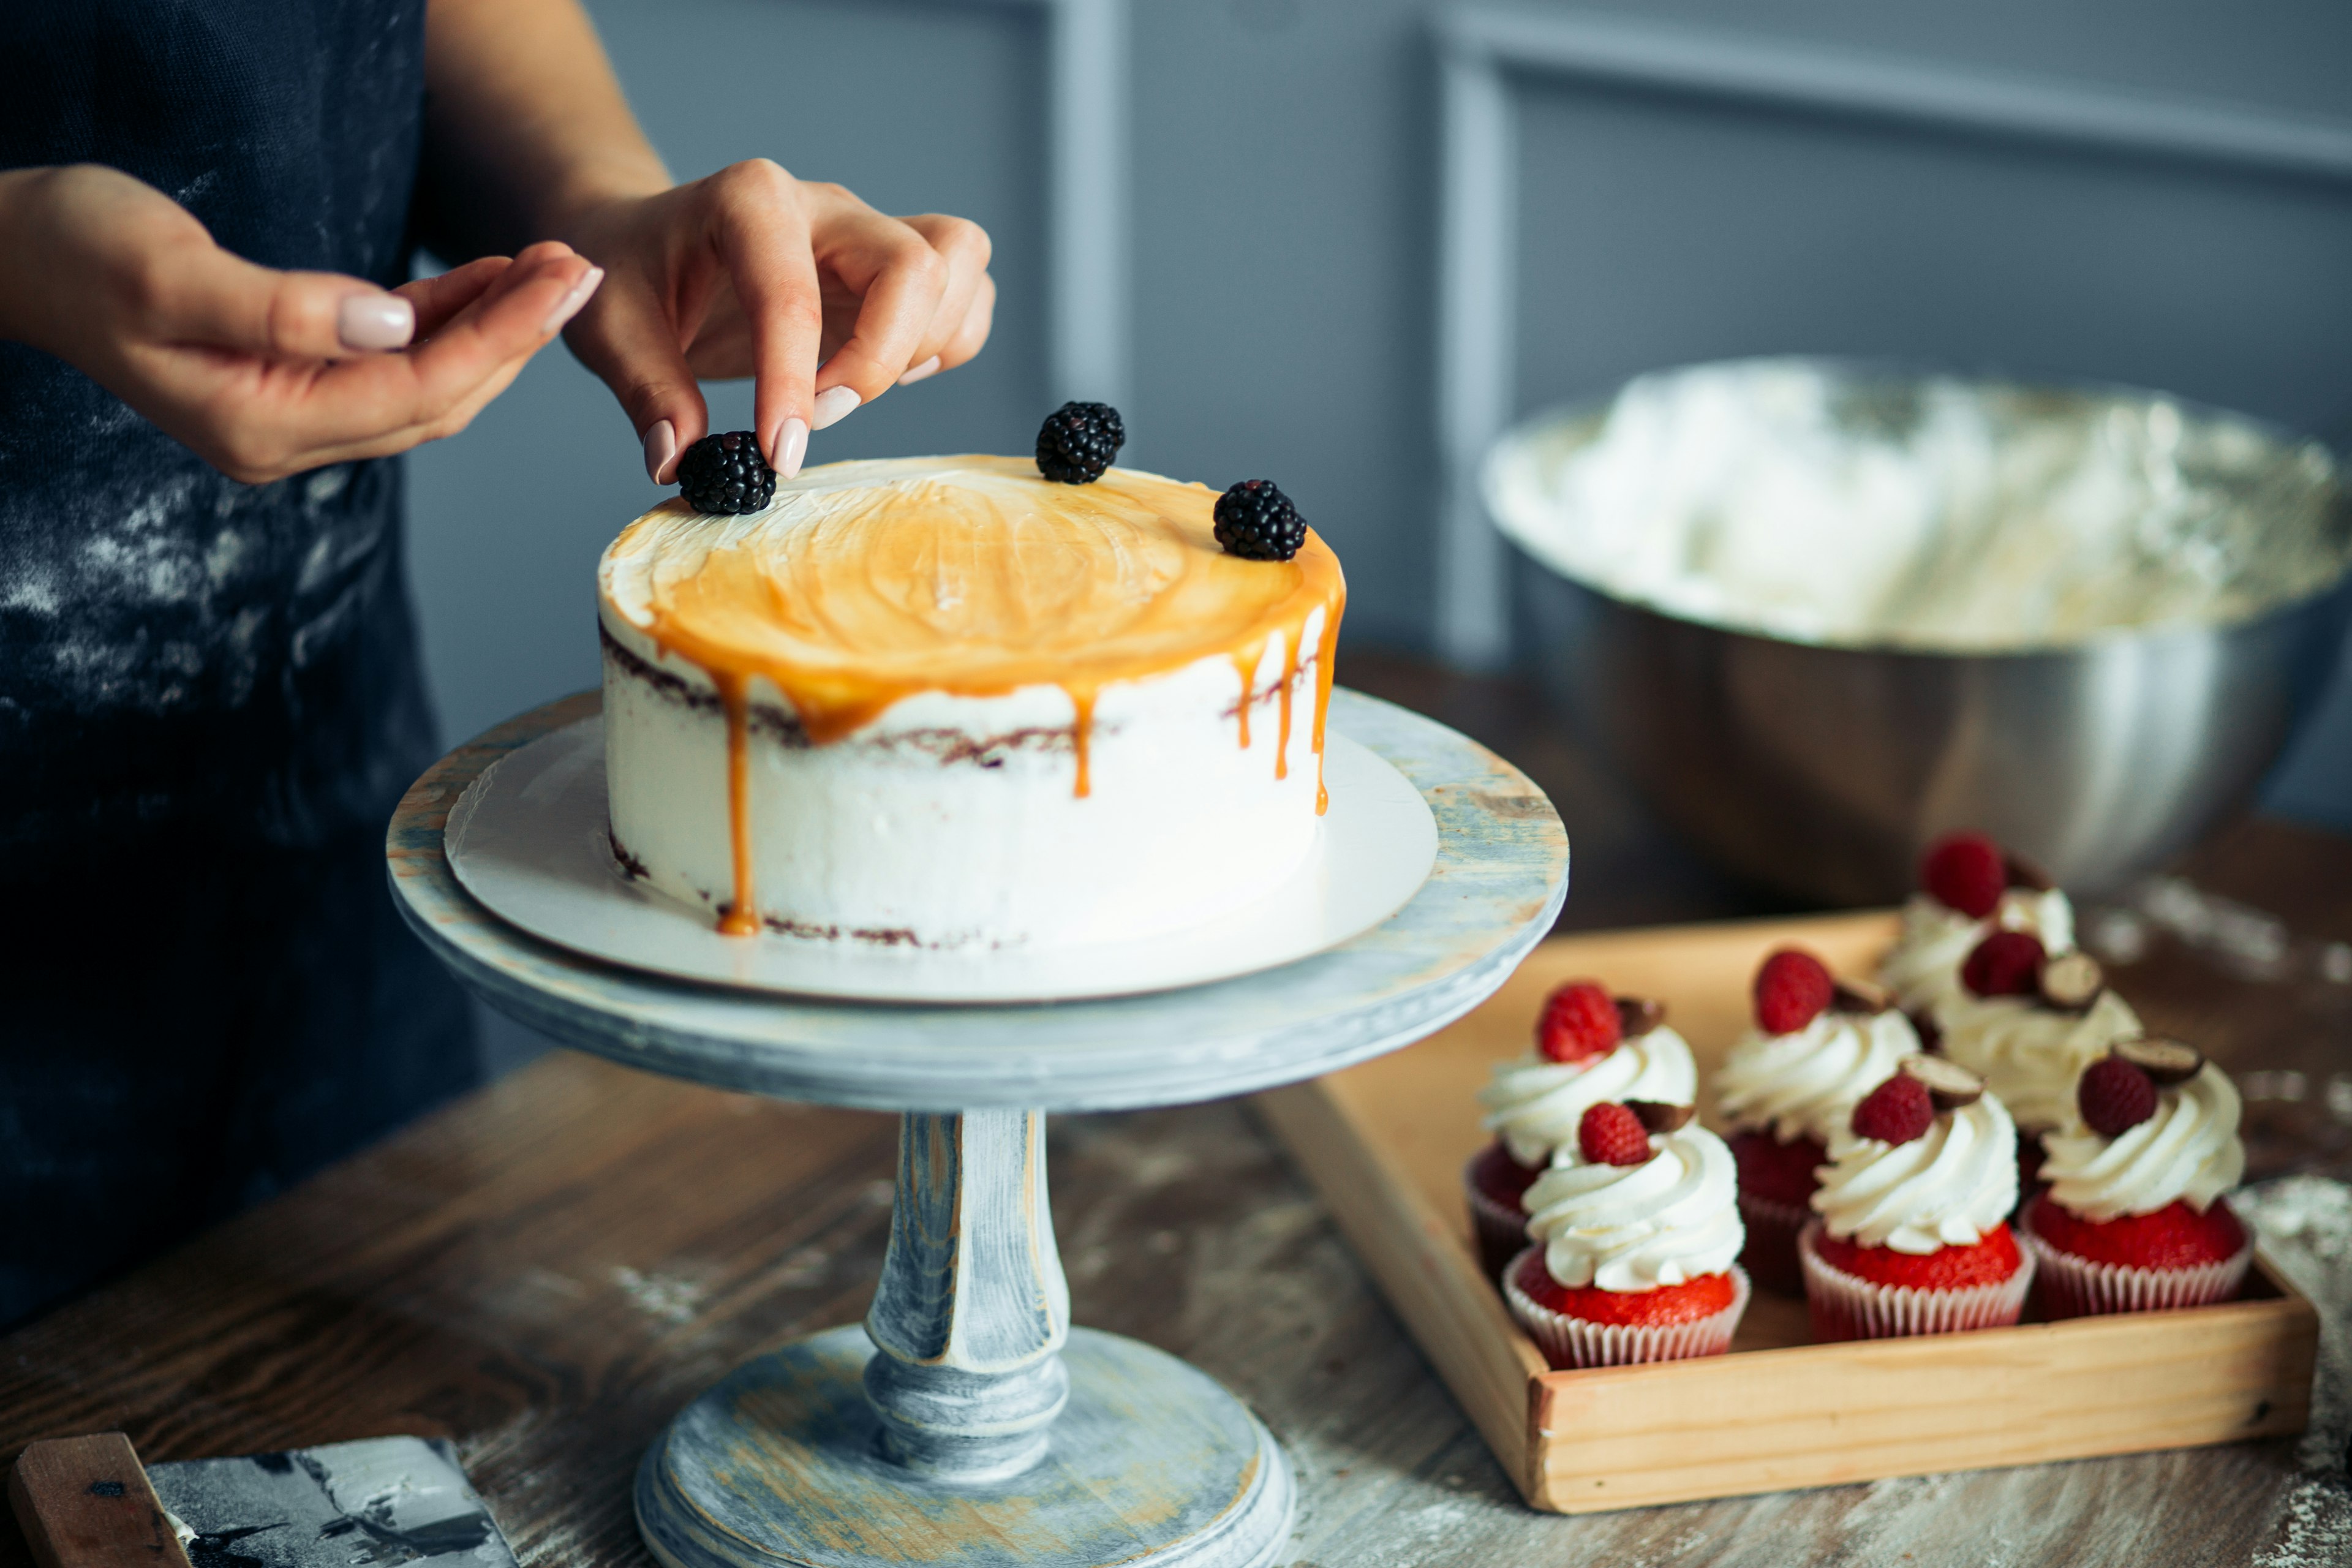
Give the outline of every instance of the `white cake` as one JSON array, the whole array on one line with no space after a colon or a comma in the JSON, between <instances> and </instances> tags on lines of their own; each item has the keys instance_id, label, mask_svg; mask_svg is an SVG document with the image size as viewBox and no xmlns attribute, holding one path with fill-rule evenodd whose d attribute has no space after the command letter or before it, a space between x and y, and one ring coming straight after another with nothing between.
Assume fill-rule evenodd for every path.
<instances>
[{"instance_id":1,"label":"white cake","mask_svg":"<svg viewBox=\"0 0 2352 1568\"><path fill-rule=\"evenodd\" d=\"M953 949L1129 939L1199 925L1257 898L1295 872L1314 844L1321 807L1320 751L1344 583L1337 559L1313 532L1292 562L1249 561L1224 553L1212 538L1213 491L1117 468L1088 486L1048 483L1028 459L977 456L833 464L779 484L772 505L749 516L703 515L675 500L635 521L604 552L598 575L613 851L628 873L713 918L724 932Z\"/></svg>"}]
</instances>

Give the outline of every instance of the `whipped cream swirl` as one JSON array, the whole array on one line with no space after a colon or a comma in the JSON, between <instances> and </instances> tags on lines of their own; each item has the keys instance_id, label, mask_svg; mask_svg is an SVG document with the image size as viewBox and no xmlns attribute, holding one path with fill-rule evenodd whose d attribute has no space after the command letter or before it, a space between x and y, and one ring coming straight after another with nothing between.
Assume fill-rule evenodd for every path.
<instances>
[{"instance_id":1,"label":"whipped cream swirl","mask_svg":"<svg viewBox=\"0 0 2352 1568\"><path fill-rule=\"evenodd\" d=\"M1904 906L1899 939L1880 962L1879 980L1894 991L1906 1011L1927 1012L1940 1023L1943 1005L1968 996L1959 978L1960 968L1979 942L1996 930L2021 931L2037 937L2050 954L2061 953L2075 946L2071 903L2063 890L2012 889L2004 891L1992 915L1982 919L1969 917L1925 893L1915 894Z\"/></svg>"},{"instance_id":2,"label":"whipped cream swirl","mask_svg":"<svg viewBox=\"0 0 2352 1568\"><path fill-rule=\"evenodd\" d=\"M2037 1132L2063 1126L2075 1119L2075 1093L2080 1073L2117 1041L2137 1037L2145 1032L2136 1013L2115 991L2107 990L2082 1015L2051 1008L2028 996L1963 997L1944 1008L1942 1050L1950 1059L1983 1077L2021 1128Z\"/></svg>"},{"instance_id":3,"label":"whipped cream swirl","mask_svg":"<svg viewBox=\"0 0 2352 1568\"><path fill-rule=\"evenodd\" d=\"M1901 1059L1920 1050L1916 1033L1905 1015L1890 1010L1871 1016L1831 1010L1822 1012L1801 1030L1773 1037L1753 1027L1733 1045L1714 1080L1723 1115L1738 1130L1765 1129L1783 1144L1809 1135L1826 1144L1832 1132L1845 1125L1858 1099L1895 1072Z\"/></svg>"},{"instance_id":4,"label":"whipped cream swirl","mask_svg":"<svg viewBox=\"0 0 2352 1568\"><path fill-rule=\"evenodd\" d=\"M1523 1166L1541 1165L1562 1144L1574 1144L1582 1113L1596 1102L1639 1100L1682 1105L1696 1103L1696 1068L1688 1045L1673 1028L1662 1026L1624 1040L1605 1055L1577 1063L1555 1063L1532 1051L1524 1057L1496 1065L1490 1083L1477 1096L1487 1112L1482 1125L1498 1135L1515 1160Z\"/></svg>"},{"instance_id":5,"label":"whipped cream swirl","mask_svg":"<svg viewBox=\"0 0 2352 1568\"><path fill-rule=\"evenodd\" d=\"M1912 1254L1930 1254L1947 1246L1976 1244L2015 1208L2018 1196L2015 1128L1997 1096L1988 1093L1970 1104L1938 1116L1923 1137L1895 1145L1841 1130L1828 1143L1832 1163L1818 1171L1822 1184L1810 1200L1831 1237Z\"/></svg>"},{"instance_id":6,"label":"whipped cream swirl","mask_svg":"<svg viewBox=\"0 0 2352 1568\"><path fill-rule=\"evenodd\" d=\"M2046 1160L2041 1172L2056 1204L2095 1222L2150 1213L2183 1199L2200 1213L2242 1179L2245 1152L2239 1134L2242 1098L2225 1074L2210 1063L2185 1083L2160 1090L2155 1116L2111 1140L2091 1131L2075 1114L2063 1130L2045 1137Z\"/></svg>"},{"instance_id":7,"label":"whipped cream swirl","mask_svg":"<svg viewBox=\"0 0 2352 1568\"><path fill-rule=\"evenodd\" d=\"M1652 1158L1636 1166L1586 1163L1571 1143L1526 1194L1528 1237L1544 1247L1547 1269L1559 1283L1570 1288L1591 1286L1612 1291L1643 1291L1727 1271L1744 1245L1744 1228L1738 1215L1736 1167L1728 1149L1717 1136L1695 1124L1654 1138Z\"/></svg>"}]
</instances>

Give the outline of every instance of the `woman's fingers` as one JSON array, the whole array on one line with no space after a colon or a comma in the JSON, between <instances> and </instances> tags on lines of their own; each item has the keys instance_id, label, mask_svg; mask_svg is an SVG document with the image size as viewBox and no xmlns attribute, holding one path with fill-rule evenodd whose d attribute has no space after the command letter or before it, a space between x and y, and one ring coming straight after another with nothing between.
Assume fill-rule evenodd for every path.
<instances>
[{"instance_id":1,"label":"woman's fingers","mask_svg":"<svg viewBox=\"0 0 2352 1568\"><path fill-rule=\"evenodd\" d=\"M992 313L997 293L992 276L983 274L970 307L940 354L940 368L951 369L974 358L984 345L992 326Z\"/></svg>"},{"instance_id":2,"label":"woman's fingers","mask_svg":"<svg viewBox=\"0 0 2352 1568\"><path fill-rule=\"evenodd\" d=\"M289 361L327 359L403 348L415 335L415 311L411 300L359 279L330 273L273 270L236 257L196 231L142 252L123 280L135 329L152 341L194 345Z\"/></svg>"},{"instance_id":3,"label":"woman's fingers","mask_svg":"<svg viewBox=\"0 0 2352 1568\"><path fill-rule=\"evenodd\" d=\"M275 360L258 356L167 351L144 355L142 369L165 406L146 411L218 467L236 479L257 483L325 463L402 450L420 441L454 434L552 337L592 293L602 274L561 245L527 249L424 343L411 351L326 362Z\"/></svg>"},{"instance_id":4,"label":"woman's fingers","mask_svg":"<svg viewBox=\"0 0 2352 1568\"><path fill-rule=\"evenodd\" d=\"M415 341L422 342L445 326L455 315L479 298L513 264L512 258L485 257L427 279L414 280L393 290L409 301L415 312Z\"/></svg>"},{"instance_id":5,"label":"woman's fingers","mask_svg":"<svg viewBox=\"0 0 2352 1568\"><path fill-rule=\"evenodd\" d=\"M937 369L953 368L945 361L945 351L964 326L986 275L992 247L984 229L968 220L945 215L923 214L900 220L923 238L947 265L947 278L927 331L911 353L910 370L936 358L941 361Z\"/></svg>"},{"instance_id":6,"label":"woman's fingers","mask_svg":"<svg viewBox=\"0 0 2352 1568\"><path fill-rule=\"evenodd\" d=\"M716 248L751 334L755 387L754 431L762 453L787 479L797 474L804 457L809 432L838 418L816 400L812 384L824 323L809 223L798 183L773 163L759 160L730 166L711 178Z\"/></svg>"},{"instance_id":7,"label":"woman's fingers","mask_svg":"<svg viewBox=\"0 0 2352 1568\"><path fill-rule=\"evenodd\" d=\"M910 226L876 213L840 192L847 204L828 201L829 211L814 227L815 260L859 301L852 333L816 372L818 427L885 393L904 372L929 356L922 348L950 279L949 261Z\"/></svg>"},{"instance_id":8,"label":"woman's fingers","mask_svg":"<svg viewBox=\"0 0 2352 1568\"><path fill-rule=\"evenodd\" d=\"M671 482L678 455L708 431L709 409L681 348L675 329L641 277L625 272L604 286L571 331L567 340L581 361L611 386L640 437L649 479L660 485Z\"/></svg>"}]
</instances>

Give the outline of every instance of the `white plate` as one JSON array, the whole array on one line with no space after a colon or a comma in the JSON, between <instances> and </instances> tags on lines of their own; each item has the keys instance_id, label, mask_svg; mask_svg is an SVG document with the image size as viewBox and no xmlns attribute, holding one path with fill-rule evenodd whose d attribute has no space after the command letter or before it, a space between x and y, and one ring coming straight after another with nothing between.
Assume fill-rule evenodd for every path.
<instances>
[{"instance_id":1,"label":"white plate","mask_svg":"<svg viewBox=\"0 0 2352 1568\"><path fill-rule=\"evenodd\" d=\"M793 994L883 1002L1039 1002L1130 994L1206 984L1282 965L1341 944L1389 920L1426 881L1437 854L1437 825L1418 790L1391 764L1332 728L1324 757L1329 804L1313 848L1298 871L1262 900L1190 930L1139 940L980 952L875 947L769 933L745 939L719 935L706 916L645 888L621 873L610 851L601 718L588 719L542 737L495 763L468 787L448 816L444 845L457 880L490 910L533 935L599 959L680 978Z\"/></svg>"}]
</instances>

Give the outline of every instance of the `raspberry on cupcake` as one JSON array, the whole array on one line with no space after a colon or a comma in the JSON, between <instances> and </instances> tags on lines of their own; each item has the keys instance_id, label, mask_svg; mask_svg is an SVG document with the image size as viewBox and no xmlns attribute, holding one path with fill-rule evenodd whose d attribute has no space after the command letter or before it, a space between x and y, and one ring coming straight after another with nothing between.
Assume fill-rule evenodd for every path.
<instances>
[{"instance_id":1,"label":"raspberry on cupcake","mask_svg":"<svg viewBox=\"0 0 2352 1568\"><path fill-rule=\"evenodd\" d=\"M1664 1022L1664 1006L1647 999L1614 996L1598 981L1577 979L1553 990L1538 1017L1533 1046L1528 1056L1498 1064L1479 1099L1486 1112L1483 1124L1497 1137L1465 1170L1465 1184L1485 1271L1494 1279L1527 1244L1522 1196L1562 1144L1574 1142L1585 1109L1602 1100L1641 1100L1689 1105L1696 1098L1696 1070L1687 1042Z\"/></svg>"},{"instance_id":2,"label":"raspberry on cupcake","mask_svg":"<svg viewBox=\"0 0 2352 1568\"><path fill-rule=\"evenodd\" d=\"M2240 1096L2225 1075L2191 1047L2168 1040L2124 1041L2082 1072L2070 1125L2046 1137L2045 1191L2028 1204L2021 1218L2024 1240L2038 1264L2034 1296L2043 1316L2050 1319L2208 1305L2235 1297L2251 1262L2253 1241L2223 1196L2243 1173Z\"/></svg>"},{"instance_id":3,"label":"raspberry on cupcake","mask_svg":"<svg viewBox=\"0 0 2352 1568\"><path fill-rule=\"evenodd\" d=\"M1720 1139L1695 1123L1689 1104L1600 1101L1581 1112L1578 1134L1528 1192L1529 1246L1509 1265L1502 1279L1508 1306L1555 1368L1618 1365L1718 1354L1727 1349L1750 1293L1746 1275L1735 1263L1743 1242L1732 1158Z\"/></svg>"},{"instance_id":4,"label":"raspberry on cupcake","mask_svg":"<svg viewBox=\"0 0 2352 1568\"><path fill-rule=\"evenodd\" d=\"M1834 1133L1811 1206L1818 1217L1800 1237L1799 1250L1816 1340L1837 1341L1930 1334L2012 1324L2020 1316L2034 1268L2005 1222L2016 1201L2015 1131L2008 1113L1976 1076L1939 1058L1916 1055L1856 1102L1845 1128Z\"/></svg>"},{"instance_id":5,"label":"raspberry on cupcake","mask_svg":"<svg viewBox=\"0 0 2352 1568\"><path fill-rule=\"evenodd\" d=\"M1985 937L2002 930L2034 936L2051 954L2071 951L2074 947L2072 908L2066 895L2029 862L2008 853L1983 833L1959 831L1937 839L1923 856L1919 870L1921 890L1904 906L1900 938L1881 961L1878 979L1895 993L1900 1005L1916 1018L1941 1026L1940 1009L1959 995L1961 965Z\"/></svg>"},{"instance_id":6,"label":"raspberry on cupcake","mask_svg":"<svg viewBox=\"0 0 2352 1568\"><path fill-rule=\"evenodd\" d=\"M1962 963L1960 993L1939 1009L1942 1054L1981 1076L2011 1115L2018 1128L2021 1192L2031 1197L2042 1162L2043 1136L2072 1120L2075 1084L2084 1069L2118 1041L2141 1035L2141 1022L2127 1003L2107 985L2097 961L2079 950L2052 955L2028 932L2000 930L1984 937Z\"/></svg>"},{"instance_id":7,"label":"raspberry on cupcake","mask_svg":"<svg viewBox=\"0 0 2352 1568\"><path fill-rule=\"evenodd\" d=\"M1845 1124L1857 1100L1921 1048L1916 1032L1885 992L1865 982L1837 982L1817 956L1786 948L1767 957L1755 980L1756 1024L1734 1044L1713 1080L1738 1170L1739 1206L1748 1237L1741 1261L1757 1284L1790 1296L1803 1293L1803 1280L1796 1252L1797 1237L1812 1217L1809 1205L1832 1134Z\"/></svg>"}]
</instances>

